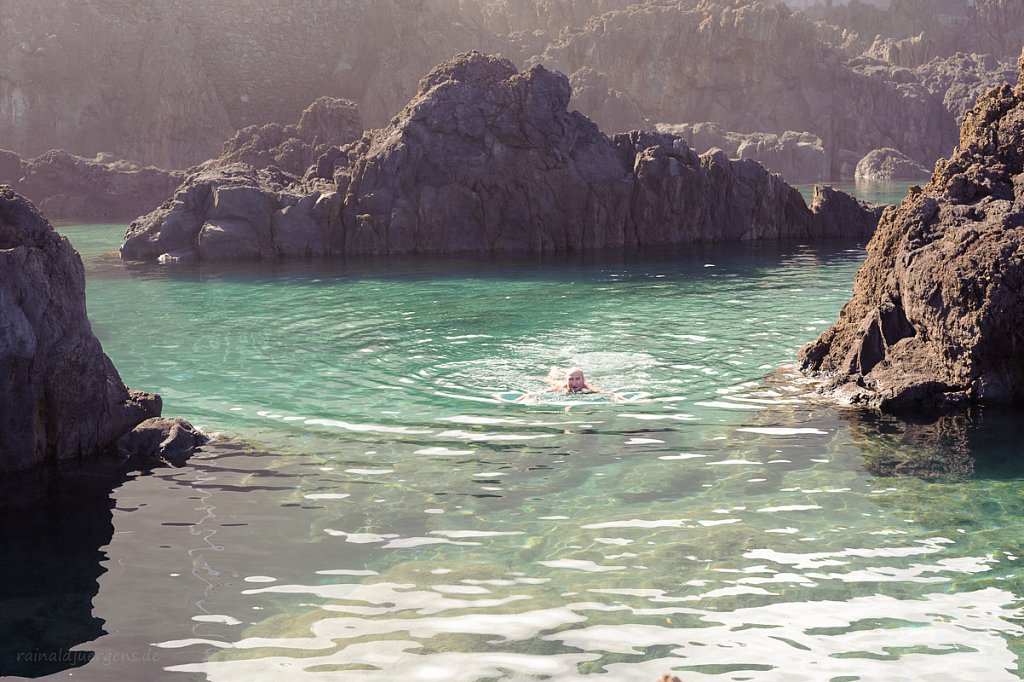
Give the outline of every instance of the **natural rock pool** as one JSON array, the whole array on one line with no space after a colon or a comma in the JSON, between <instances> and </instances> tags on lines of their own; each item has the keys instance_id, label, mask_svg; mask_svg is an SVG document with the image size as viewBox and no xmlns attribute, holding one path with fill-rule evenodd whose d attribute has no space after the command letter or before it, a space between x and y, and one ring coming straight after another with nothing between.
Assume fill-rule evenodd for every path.
<instances>
[{"instance_id":1,"label":"natural rock pool","mask_svg":"<svg viewBox=\"0 0 1024 682\"><path fill-rule=\"evenodd\" d=\"M808 401L806 383L764 377L836 318L864 254L859 244L691 247L672 253L491 260L451 259L168 268L122 263L113 256L124 226L78 225L61 227L84 256L93 328L129 386L163 394L166 413L247 442L209 446L185 465L130 476L113 491L112 532L81 556L40 561L31 542L7 559L54 573L59 594L61 571L98 574L90 620L64 625L99 638L76 646L89 679L146 679L279 680L651 680L672 669L684 680L995 680L1020 678L1023 527L1019 414L989 411L923 425L869 417ZM581 366L597 387L646 395L643 401L571 403L554 395L524 404L500 401L500 393L539 390L549 366ZM932 479L878 477L864 467L895 452L956 464L959 475ZM54 514L75 517L75 498Z\"/></svg>"}]
</instances>

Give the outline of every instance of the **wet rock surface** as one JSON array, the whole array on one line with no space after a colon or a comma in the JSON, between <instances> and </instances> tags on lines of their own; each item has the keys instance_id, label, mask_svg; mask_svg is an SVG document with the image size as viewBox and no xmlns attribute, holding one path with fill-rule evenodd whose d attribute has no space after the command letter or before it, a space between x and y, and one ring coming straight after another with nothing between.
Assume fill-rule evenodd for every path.
<instances>
[{"instance_id":1,"label":"wet rock surface","mask_svg":"<svg viewBox=\"0 0 1024 682\"><path fill-rule=\"evenodd\" d=\"M0 471L27 469L33 465L101 453L143 420L161 414L160 396L127 389L93 333L86 313L83 263L66 238L58 234L31 203L6 186L0 189Z\"/></svg>"},{"instance_id":2,"label":"wet rock surface","mask_svg":"<svg viewBox=\"0 0 1024 682\"><path fill-rule=\"evenodd\" d=\"M867 219L852 222L848 237L869 235L876 214L857 202L825 202L810 210L798 192L754 161L731 161L721 152L698 155L678 136L638 132L607 137L585 115L567 110L571 93L567 77L539 66L520 74L509 60L468 52L438 66L421 81L418 94L386 128L368 133L311 171L307 182L296 185L266 169L255 171L241 164L206 169L188 178L172 201L130 225L121 252L122 258L162 261L270 258L280 256L530 251L538 252L712 241L823 237L839 223L831 211L842 203L844 215L855 213Z\"/></svg>"},{"instance_id":3,"label":"wet rock surface","mask_svg":"<svg viewBox=\"0 0 1024 682\"><path fill-rule=\"evenodd\" d=\"M965 117L958 147L949 160L940 160L928 185L912 190L899 206L887 209L868 248L868 258L856 277L852 299L843 307L838 321L799 353L802 368L829 380L828 392L840 401L892 411L948 407L965 403L1007 403L1024 397L1024 207L1024 83L1001 86L984 95Z\"/></svg>"},{"instance_id":4,"label":"wet rock surface","mask_svg":"<svg viewBox=\"0 0 1024 682\"><path fill-rule=\"evenodd\" d=\"M142 422L129 432L119 438L116 443L117 450L122 456L149 459L181 460L189 455L197 448L208 442L209 438L201 431L192 426L188 421L178 418L152 417Z\"/></svg>"}]
</instances>

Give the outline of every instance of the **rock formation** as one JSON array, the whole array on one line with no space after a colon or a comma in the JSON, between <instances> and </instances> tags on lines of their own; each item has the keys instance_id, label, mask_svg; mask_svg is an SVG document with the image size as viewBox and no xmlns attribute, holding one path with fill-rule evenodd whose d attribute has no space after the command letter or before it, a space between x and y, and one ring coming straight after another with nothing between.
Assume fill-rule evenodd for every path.
<instances>
[{"instance_id":1,"label":"rock formation","mask_svg":"<svg viewBox=\"0 0 1024 682\"><path fill-rule=\"evenodd\" d=\"M368 133L323 164L305 186L289 185L286 177L240 165L208 169L189 177L171 202L130 224L121 251L122 258L162 261L269 258L278 256L527 251L538 252L709 241L823 237L836 227L836 214L854 216L847 235L869 235L878 216L853 199L845 202L830 195L809 210L797 191L753 161L731 161L721 152L697 156L679 136L634 132L607 137L584 115L566 110L571 95L567 77L538 66L519 74L509 60L468 52L438 66L421 81L418 94L386 128Z\"/></svg>"},{"instance_id":2,"label":"rock formation","mask_svg":"<svg viewBox=\"0 0 1024 682\"><path fill-rule=\"evenodd\" d=\"M890 148L884 148L871 151L858 162L855 172L856 180L877 181L906 180L927 180L931 173L924 167L910 159L897 150Z\"/></svg>"},{"instance_id":3,"label":"rock formation","mask_svg":"<svg viewBox=\"0 0 1024 682\"><path fill-rule=\"evenodd\" d=\"M940 160L927 187L913 189L898 207L887 209L869 246L867 260L857 275L852 299L843 307L838 321L799 353L802 368L830 379L829 389L839 399L891 411L947 406L968 401L983 403L1012 402L1024 397L1024 218L1024 78L1015 88L1005 84L985 94L965 117L958 147L948 160Z\"/></svg>"},{"instance_id":4,"label":"rock formation","mask_svg":"<svg viewBox=\"0 0 1024 682\"><path fill-rule=\"evenodd\" d=\"M233 130L295 120L304 106L323 95L356 101L368 126L384 126L414 94L425 66L470 49L506 54L516 65L542 64L569 74L578 98L571 104L610 132L649 127L647 122L713 121L729 130L783 135L787 130L809 131L821 138L835 176L870 150L889 145L928 167L956 143L955 106L923 81L919 68L962 52L1006 60L1009 47L1023 40L1024 5L1015 0L978 0L975 13L962 16L944 7L961 0L896 0L888 11L859 4L813 14L818 23L771 0L355 0L284 5L276 0L250 0L241 14L234 0L164 4L147 0L6 0L0 27L0 141L26 157L57 147L88 157L100 151L162 167L184 168L210 159Z\"/></svg>"},{"instance_id":5,"label":"rock formation","mask_svg":"<svg viewBox=\"0 0 1024 682\"><path fill-rule=\"evenodd\" d=\"M75 156L63 150L52 150L30 160L24 160L12 152L0 150L0 183L7 184L31 201L50 218L95 221L129 220L141 213L153 210L166 200L183 179L184 173L141 166L100 154L91 160Z\"/></svg>"},{"instance_id":6,"label":"rock formation","mask_svg":"<svg viewBox=\"0 0 1024 682\"><path fill-rule=\"evenodd\" d=\"M181 168L214 156L233 130L222 103L214 92L190 31L165 10L138 21L116 11L113 2L45 0L5 0L0 17L0 141L24 156L33 156L58 147L87 157L102 152L165 168Z\"/></svg>"},{"instance_id":7,"label":"rock formation","mask_svg":"<svg viewBox=\"0 0 1024 682\"><path fill-rule=\"evenodd\" d=\"M725 130L718 124L707 122L690 124L657 124L657 131L677 135L684 139L690 147L698 151L704 151L716 148L722 149L731 159L750 159L760 163L773 172L780 173L789 183L812 183L826 181L829 177L829 158L820 138L810 133L789 131L780 135L761 133L739 133Z\"/></svg>"},{"instance_id":8,"label":"rock formation","mask_svg":"<svg viewBox=\"0 0 1024 682\"><path fill-rule=\"evenodd\" d=\"M84 272L81 260L66 238L59 235L31 203L6 186L0 189L0 383L0 471L22 470L33 465L100 453L143 420L161 414L161 397L127 389L91 330L86 312Z\"/></svg>"},{"instance_id":9,"label":"rock formation","mask_svg":"<svg viewBox=\"0 0 1024 682\"><path fill-rule=\"evenodd\" d=\"M225 142L221 156L216 162L220 164L245 163L257 170L273 166L300 178L317 159L334 147L340 147L361 138L363 127L358 107L350 101L321 96L303 111L298 124L281 125L272 123L261 126L249 126L239 131L229 140ZM135 212L135 217L143 212Z\"/></svg>"},{"instance_id":10,"label":"rock formation","mask_svg":"<svg viewBox=\"0 0 1024 682\"><path fill-rule=\"evenodd\" d=\"M610 88L629 94L646 117L656 122L714 121L728 130L782 133L788 130L808 131L820 137L831 158L830 176L840 176L845 150L856 160L875 147L895 147L922 163L936 158L954 144L955 125L936 115L934 98L899 89L891 80L860 73L845 64L842 55L819 39L813 23L781 4L761 1L733 2L706 0L653 0L592 18L582 29L564 31L534 62L571 73L585 66L607 75Z\"/></svg>"}]
</instances>

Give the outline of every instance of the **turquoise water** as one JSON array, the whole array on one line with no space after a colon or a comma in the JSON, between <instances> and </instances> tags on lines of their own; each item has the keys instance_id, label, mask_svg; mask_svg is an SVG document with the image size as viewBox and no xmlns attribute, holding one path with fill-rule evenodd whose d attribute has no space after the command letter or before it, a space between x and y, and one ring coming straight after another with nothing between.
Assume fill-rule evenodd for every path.
<instances>
[{"instance_id":1,"label":"turquoise water","mask_svg":"<svg viewBox=\"0 0 1024 682\"><path fill-rule=\"evenodd\" d=\"M96 653L76 677L242 680L652 680L672 670L686 680L1001 680L1021 677L1021 467L1014 463L1021 419L992 413L917 425L866 417L818 404L791 374L764 378L835 319L863 256L862 245L691 248L669 253L547 259L320 262L192 269L122 264L112 256L124 226L64 227L86 262L90 317L107 351L130 386L162 393L165 411L227 436L180 468L162 467L131 477L114 491L113 529L92 607L107 633L76 648ZM550 366L582 366L591 383L634 400L571 401L555 393L512 404L508 394L541 390ZM864 463L894 453L974 463L974 474L930 479L875 477Z\"/></svg>"}]
</instances>

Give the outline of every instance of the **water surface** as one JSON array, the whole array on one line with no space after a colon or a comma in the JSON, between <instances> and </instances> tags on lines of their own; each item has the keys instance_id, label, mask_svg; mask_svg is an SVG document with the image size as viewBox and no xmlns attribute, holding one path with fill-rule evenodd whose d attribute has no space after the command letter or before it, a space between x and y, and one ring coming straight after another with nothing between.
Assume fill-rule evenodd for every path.
<instances>
[{"instance_id":1,"label":"water surface","mask_svg":"<svg viewBox=\"0 0 1024 682\"><path fill-rule=\"evenodd\" d=\"M924 425L876 419L819 406L797 380L763 378L836 318L863 255L863 244L699 247L649 254L506 259L393 260L179 268L121 263L111 256L124 226L70 226L63 229L84 256L93 326L128 385L162 393L166 412L243 441L214 444L180 468L161 467L117 481L87 639L101 618L103 634L75 648L94 655L73 673L87 678L413 680L653 680L672 669L685 680L995 680L1020 678L1021 514L1018 417L990 413ZM577 402L553 394L523 403L505 402L500 394L539 390L550 366L582 366L593 384L643 400ZM865 461L894 454L974 463L935 479L878 477L865 470Z\"/></svg>"}]
</instances>

